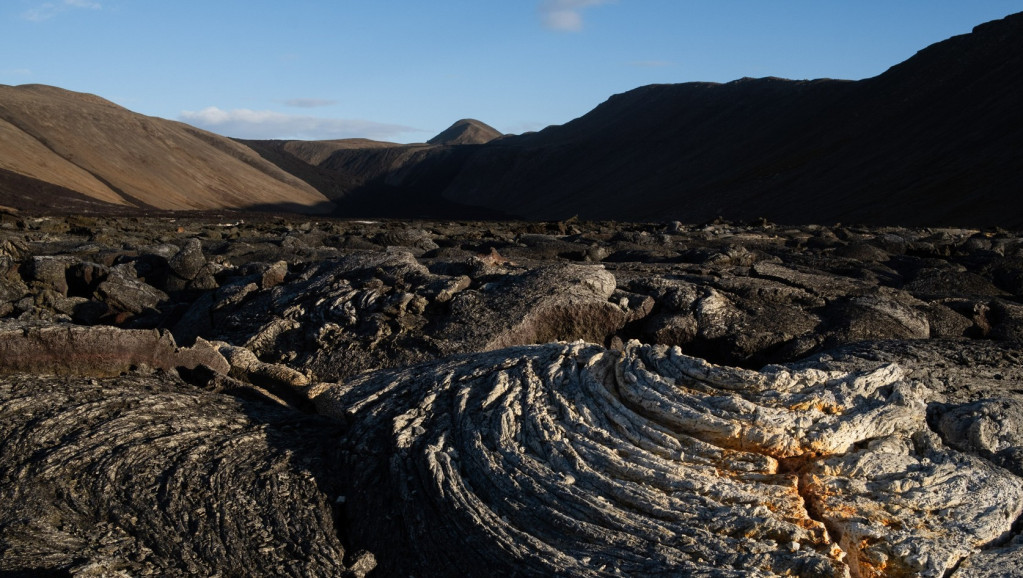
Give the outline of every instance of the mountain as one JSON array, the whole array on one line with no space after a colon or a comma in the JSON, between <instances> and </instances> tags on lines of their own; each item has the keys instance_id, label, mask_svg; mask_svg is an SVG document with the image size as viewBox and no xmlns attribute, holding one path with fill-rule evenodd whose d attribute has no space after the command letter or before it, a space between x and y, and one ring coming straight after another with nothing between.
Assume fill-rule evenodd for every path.
<instances>
[{"instance_id":1,"label":"mountain","mask_svg":"<svg viewBox=\"0 0 1023 578\"><path fill-rule=\"evenodd\" d=\"M99 97L42 85L0 86L0 205L54 211L103 211L131 209L196 210L231 208L274 208L293 211L324 212L334 208L315 188L257 155L252 150L229 139L180 123L136 114Z\"/></svg>"},{"instance_id":2,"label":"mountain","mask_svg":"<svg viewBox=\"0 0 1023 578\"><path fill-rule=\"evenodd\" d=\"M429 144L442 145L483 144L503 136L500 132L486 124L474 119L463 119L456 122L450 127L428 141Z\"/></svg>"},{"instance_id":3,"label":"mountain","mask_svg":"<svg viewBox=\"0 0 1023 578\"><path fill-rule=\"evenodd\" d=\"M575 215L589 219L707 221L719 216L734 220L769 219L779 223L838 222L911 225L996 225L1023 228L1023 120L1023 14L1016 14L931 46L877 77L859 81L827 80L741 79L727 84L695 83L645 86L614 96L577 120L529 134L450 146L471 129L473 121L461 121L424 145L348 147L286 169L304 178L311 171L339 187L320 190L339 203L340 211L385 217L394 208L419 208L426 216L446 216L452 208L527 219L562 219Z\"/></svg>"},{"instance_id":4,"label":"mountain","mask_svg":"<svg viewBox=\"0 0 1023 578\"><path fill-rule=\"evenodd\" d=\"M97 97L44 86L0 87L0 205L70 211L134 207L167 209L270 208L310 211L335 209L336 216L451 219L494 218L557 220L576 215L584 219L709 221L717 217L742 221L764 218L779 223L858 223L884 225L1023 226L1023 50L1023 12L978 26L972 32L932 45L877 77L861 80L746 78L727 83L691 83L644 86L612 97L580 118L527 135L503 135L480 121L464 118L425 143L407 145L358 139L318 141L231 140L179 123L138 115Z\"/></svg>"},{"instance_id":5,"label":"mountain","mask_svg":"<svg viewBox=\"0 0 1023 578\"><path fill-rule=\"evenodd\" d=\"M877 77L861 81L745 79L726 84L695 83L644 87L613 97L578 120L528 136L505 139L479 151L445 189L444 196L451 201L480 204L527 218L557 219L575 215L599 219L677 219L700 222L720 216L743 221L763 216L778 222L860 222L909 225L952 224L1023 226L1023 73L1023 14L1017 14L932 46Z\"/></svg>"},{"instance_id":6,"label":"mountain","mask_svg":"<svg viewBox=\"0 0 1023 578\"><path fill-rule=\"evenodd\" d=\"M337 214L352 217L365 217L465 219L489 219L506 217L506 213L468 203L452 202L441 195L481 145L502 138L502 133L479 121L464 118L425 143L399 144L361 139L346 139L327 141L238 140L266 159L315 187L339 206Z\"/></svg>"}]
</instances>

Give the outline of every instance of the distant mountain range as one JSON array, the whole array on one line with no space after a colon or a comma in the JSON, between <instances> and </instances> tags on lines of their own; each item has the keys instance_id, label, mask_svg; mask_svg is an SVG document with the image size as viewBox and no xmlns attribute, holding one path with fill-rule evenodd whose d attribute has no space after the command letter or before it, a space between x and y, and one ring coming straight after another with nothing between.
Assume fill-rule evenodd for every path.
<instances>
[{"instance_id":1,"label":"distant mountain range","mask_svg":"<svg viewBox=\"0 0 1023 578\"><path fill-rule=\"evenodd\" d=\"M44 183L97 201L169 208L284 206L305 210L333 210L340 216L463 218L484 217L556 220L576 216L586 219L707 221L719 217L737 221L764 218L781 223L847 223L1023 227L1023 70L1023 13L976 27L973 32L932 45L877 77L858 81L824 80L743 79L724 84L696 83L645 86L613 97L578 119L534 133L505 136L478 120L462 120L424 144L400 145L355 139L330 141L231 141L181 124L135 115L98 98L45 87L0 87L0 205L16 205L26 179L39 188Z\"/></svg>"}]
</instances>

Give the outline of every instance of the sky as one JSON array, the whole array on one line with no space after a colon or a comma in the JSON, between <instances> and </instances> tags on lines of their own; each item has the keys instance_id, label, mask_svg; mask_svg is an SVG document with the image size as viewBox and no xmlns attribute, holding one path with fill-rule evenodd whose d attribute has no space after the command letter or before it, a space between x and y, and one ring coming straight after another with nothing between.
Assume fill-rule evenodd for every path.
<instances>
[{"instance_id":1,"label":"sky","mask_svg":"<svg viewBox=\"0 0 1023 578\"><path fill-rule=\"evenodd\" d=\"M461 118L476 118L505 133L520 133L571 121L615 94L648 84L700 81L725 82L744 77L825 78L860 79L875 76L931 44L969 31L976 25L1023 10L1022 0L191 0L1 0L0 5L0 85L43 84L95 94L139 113L188 123L229 137L300 139L366 138L404 143L426 141Z\"/></svg>"}]
</instances>

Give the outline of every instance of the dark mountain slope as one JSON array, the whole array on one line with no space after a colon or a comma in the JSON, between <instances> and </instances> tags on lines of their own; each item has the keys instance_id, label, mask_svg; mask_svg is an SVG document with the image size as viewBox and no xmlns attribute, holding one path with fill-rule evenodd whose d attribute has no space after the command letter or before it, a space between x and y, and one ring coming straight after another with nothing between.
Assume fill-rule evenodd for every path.
<instances>
[{"instance_id":1,"label":"dark mountain slope","mask_svg":"<svg viewBox=\"0 0 1023 578\"><path fill-rule=\"evenodd\" d=\"M480 204L530 218L561 218L576 214L584 218L708 220L717 216L743 220L762 216L781 222L824 222L847 221L901 224L995 224L1023 227L1023 135L1019 102L1023 102L1023 14L977 27L973 33L939 43L877 77L859 82L745 79L722 85L696 83L644 87L613 97L583 117L533 135L504 139L482 148L446 190L445 197L458 202Z\"/></svg>"},{"instance_id":2,"label":"dark mountain slope","mask_svg":"<svg viewBox=\"0 0 1023 578\"><path fill-rule=\"evenodd\" d=\"M614 97L585 116L560 127L551 127L537 134L504 141L481 149L444 194L459 202L480 202L526 217L563 218L576 214L585 218L643 219L673 217L701 220L721 214L733 204L720 196L726 190L743 192L775 177L775 166L791 162L784 158L772 159L763 153L774 153L779 145L818 129L844 97L847 83L836 81L794 82L771 78L758 80L746 79L723 85L700 83L643 87Z\"/></svg>"},{"instance_id":3,"label":"dark mountain slope","mask_svg":"<svg viewBox=\"0 0 1023 578\"><path fill-rule=\"evenodd\" d=\"M396 209L440 218L466 214L466 206L478 206L485 214L556 220L574 215L589 219L706 221L719 216L740 221L764 217L781 223L836 222L913 225L1023 225L1023 81L1023 13L976 27L973 32L933 45L881 75L861 81L821 80L743 79L725 84L697 83L646 86L614 96L581 118L531 134L449 146L470 131L474 121L460 121L427 144L394 146L382 143L318 144L314 155L295 142L287 144L289 164L263 154L340 202L340 213L383 216Z\"/></svg>"},{"instance_id":4,"label":"dark mountain slope","mask_svg":"<svg viewBox=\"0 0 1023 578\"><path fill-rule=\"evenodd\" d=\"M487 129L501 135L483 123L470 121L459 121L430 141L436 144L421 143L404 145L360 139L347 139L332 141L268 141L250 140L240 141L259 153L262 157L310 184L337 204L339 216L404 218L417 217L447 219L479 219L502 218L507 215L490 208L450 201L440 194L452 182L479 146L470 141L491 139Z\"/></svg>"}]
</instances>

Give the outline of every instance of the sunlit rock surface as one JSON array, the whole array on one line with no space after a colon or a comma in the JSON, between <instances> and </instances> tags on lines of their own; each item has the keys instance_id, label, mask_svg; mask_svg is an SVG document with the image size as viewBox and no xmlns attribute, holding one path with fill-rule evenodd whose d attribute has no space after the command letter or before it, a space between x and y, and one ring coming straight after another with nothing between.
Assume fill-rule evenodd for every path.
<instances>
[{"instance_id":1,"label":"sunlit rock surface","mask_svg":"<svg viewBox=\"0 0 1023 578\"><path fill-rule=\"evenodd\" d=\"M375 543L383 572L398 576L421 567L442 575L472 574L487 568L500 573L594 575L732 575L882 576L897 570L915 575L942 576L970 553L1007 535L1023 509L1023 480L982 460L946 449L926 424L927 388L907 381L895 365L854 373L769 368L760 372L714 366L671 349L632 344L622 353L580 343L511 348L403 371L378 372L319 392L316 408L351 425L348 465L354 479L347 513L366 543Z\"/></svg>"}]
</instances>

